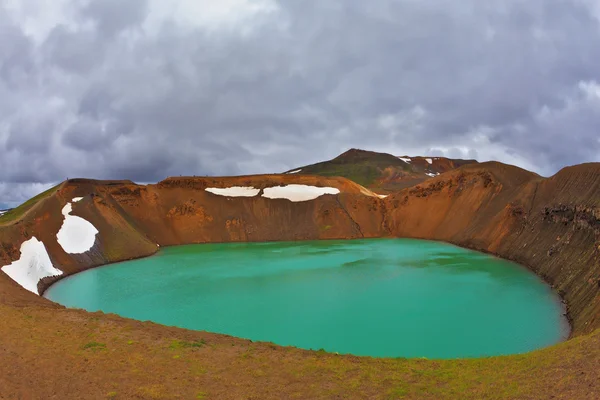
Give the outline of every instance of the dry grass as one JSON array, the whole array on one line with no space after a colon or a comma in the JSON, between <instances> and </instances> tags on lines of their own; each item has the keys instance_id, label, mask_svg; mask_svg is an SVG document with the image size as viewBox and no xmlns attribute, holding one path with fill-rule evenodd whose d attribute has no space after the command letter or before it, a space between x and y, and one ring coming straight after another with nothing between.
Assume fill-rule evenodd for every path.
<instances>
[{"instance_id":1,"label":"dry grass","mask_svg":"<svg viewBox=\"0 0 600 400\"><path fill-rule=\"evenodd\" d=\"M203 332L194 332L124 319L113 315L61 309L52 310L30 307L19 309L0 305L4 323L0 326L2 341L0 372L0 387L5 388L1 398L47 398L47 393L53 393L62 399L79 398L138 398L273 399L290 398L309 399L349 398L391 399L542 399L551 397L569 399L597 399L600 392L600 331L529 354L465 360L385 359L348 356L286 348Z\"/></svg>"}]
</instances>

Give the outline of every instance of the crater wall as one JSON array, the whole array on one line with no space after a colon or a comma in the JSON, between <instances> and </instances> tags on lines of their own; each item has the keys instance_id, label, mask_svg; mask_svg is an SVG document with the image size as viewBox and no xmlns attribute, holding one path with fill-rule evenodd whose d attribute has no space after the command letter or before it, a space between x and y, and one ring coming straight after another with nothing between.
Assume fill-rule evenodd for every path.
<instances>
[{"instance_id":1,"label":"crater wall","mask_svg":"<svg viewBox=\"0 0 600 400\"><path fill-rule=\"evenodd\" d=\"M405 237L439 240L498 255L529 267L554 287L566 300L575 335L588 333L600 326L600 164L588 164L567 168L551 178L545 178L518 168L498 163L485 163L464 166L384 198L346 179L296 175L266 175L224 178L181 177L171 178L154 185L138 185L129 181L95 181L82 179L66 181L15 220L0 220L0 266L19 260L21 243L34 237L44 243L53 265L64 273L60 276L44 278L37 284L40 293L56 280L91 267L152 255L162 246L212 242L339 239L371 237ZM84 198L72 204L72 214L88 220L98 231L94 246L83 254L67 254L55 237L63 222L62 207L76 197ZM291 201L287 199L271 199L261 196L265 188L291 184L336 188L340 193L323 195L307 201ZM24 290L4 274L0 274L0 302L16 305L34 302L47 307L59 307ZM251 187L259 190L257 195L249 197L232 197L213 194L205 188Z\"/></svg>"}]
</instances>

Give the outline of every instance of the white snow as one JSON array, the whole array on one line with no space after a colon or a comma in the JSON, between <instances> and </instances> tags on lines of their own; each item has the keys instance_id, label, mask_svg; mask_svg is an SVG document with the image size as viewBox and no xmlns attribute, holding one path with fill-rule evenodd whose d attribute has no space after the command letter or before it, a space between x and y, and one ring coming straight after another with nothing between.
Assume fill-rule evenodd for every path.
<instances>
[{"instance_id":1,"label":"white snow","mask_svg":"<svg viewBox=\"0 0 600 400\"><path fill-rule=\"evenodd\" d=\"M70 215L72 211L72 203L68 203L62 208L62 213L65 218L61 227L57 235L57 241L65 251L70 254L81 254L90 250L94 245L98 231L94 225L81 217Z\"/></svg>"},{"instance_id":2,"label":"white snow","mask_svg":"<svg viewBox=\"0 0 600 400\"><path fill-rule=\"evenodd\" d=\"M340 193L339 189L331 187L319 187L296 184L289 184L291 185L271 187L264 189L263 197L273 199L287 199L293 202L298 202L312 200L326 194L336 194Z\"/></svg>"},{"instance_id":3,"label":"white snow","mask_svg":"<svg viewBox=\"0 0 600 400\"><path fill-rule=\"evenodd\" d=\"M383 198L381 199L388 197L388 195L378 195L380 194L376 195L380 198Z\"/></svg>"},{"instance_id":4,"label":"white snow","mask_svg":"<svg viewBox=\"0 0 600 400\"><path fill-rule=\"evenodd\" d=\"M431 177L435 177L439 175L439 173L435 173L427 172L425 174Z\"/></svg>"},{"instance_id":5,"label":"white snow","mask_svg":"<svg viewBox=\"0 0 600 400\"><path fill-rule=\"evenodd\" d=\"M5 213L7 212L5 211L0 211L0 216L4 214Z\"/></svg>"},{"instance_id":6,"label":"white snow","mask_svg":"<svg viewBox=\"0 0 600 400\"><path fill-rule=\"evenodd\" d=\"M24 288L34 293L39 295L37 284L43 278L53 276L62 275L63 272L53 267L46 249L43 243L32 236L30 240L23 242L20 249L21 255L20 259L7 266L2 267L1 270Z\"/></svg>"},{"instance_id":7,"label":"white snow","mask_svg":"<svg viewBox=\"0 0 600 400\"><path fill-rule=\"evenodd\" d=\"M252 197L257 196L260 190L253 187L248 187L234 186L229 188L206 188L205 190L216 195L232 197Z\"/></svg>"},{"instance_id":8,"label":"white snow","mask_svg":"<svg viewBox=\"0 0 600 400\"><path fill-rule=\"evenodd\" d=\"M401 160L407 163L410 163L412 160L409 158L401 157L397 157Z\"/></svg>"},{"instance_id":9,"label":"white snow","mask_svg":"<svg viewBox=\"0 0 600 400\"><path fill-rule=\"evenodd\" d=\"M76 197L72 199L72 202L78 202L82 200L84 198L82 197Z\"/></svg>"},{"instance_id":10,"label":"white snow","mask_svg":"<svg viewBox=\"0 0 600 400\"><path fill-rule=\"evenodd\" d=\"M302 169L297 169L299 170L296 170L292 171L286 173L288 174L294 174L298 173L302 171Z\"/></svg>"},{"instance_id":11,"label":"white snow","mask_svg":"<svg viewBox=\"0 0 600 400\"><path fill-rule=\"evenodd\" d=\"M429 158L424 159L430 164L432 164L432 160L433 159Z\"/></svg>"},{"instance_id":12,"label":"white snow","mask_svg":"<svg viewBox=\"0 0 600 400\"><path fill-rule=\"evenodd\" d=\"M67 203L63 208L61 211L62 215L66 217L67 216L72 212L72 205L71 203Z\"/></svg>"}]
</instances>

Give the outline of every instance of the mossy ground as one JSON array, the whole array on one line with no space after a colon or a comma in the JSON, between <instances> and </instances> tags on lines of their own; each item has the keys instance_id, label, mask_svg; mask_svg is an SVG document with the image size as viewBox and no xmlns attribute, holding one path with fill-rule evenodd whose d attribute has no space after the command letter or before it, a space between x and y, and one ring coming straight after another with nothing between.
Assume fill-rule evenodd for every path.
<instances>
[{"instance_id":1,"label":"mossy ground","mask_svg":"<svg viewBox=\"0 0 600 400\"><path fill-rule=\"evenodd\" d=\"M50 392L62 398L138 398L161 399L191 398L218 399L294 399L537 399L553 398L576 399L597 399L600 392L600 331L528 354L478 359L453 360L399 359L380 359L307 351L202 332L195 332L124 319L116 316L72 310L37 307L16 308L0 305L0 311L5 322L0 326L0 335L3 339L0 370L0 386L16 398L43 398ZM28 375L29 384L14 386Z\"/></svg>"},{"instance_id":2,"label":"mossy ground","mask_svg":"<svg viewBox=\"0 0 600 400\"><path fill-rule=\"evenodd\" d=\"M60 185L56 185L32 198L15 208L10 210L4 214L0 216L0 225L2 224L9 223L15 221L20 218L29 210L36 204L41 200L51 195L57 190Z\"/></svg>"},{"instance_id":3,"label":"mossy ground","mask_svg":"<svg viewBox=\"0 0 600 400\"><path fill-rule=\"evenodd\" d=\"M302 167L301 168L301 173L331 177L344 177L366 187L372 187L382 176L383 171L387 168L391 167L406 171L411 171L410 166L399 159L389 154L363 151L353 151L351 150L332 160Z\"/></svg>"}]
</instances>

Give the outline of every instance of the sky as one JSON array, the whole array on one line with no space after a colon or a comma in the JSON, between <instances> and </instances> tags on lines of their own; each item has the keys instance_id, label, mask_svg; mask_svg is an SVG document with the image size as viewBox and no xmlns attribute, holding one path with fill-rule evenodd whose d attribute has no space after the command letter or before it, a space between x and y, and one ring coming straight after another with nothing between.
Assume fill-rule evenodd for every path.
<instances>
[{"instance_id":1,"label":"sky","mask_svg":"<svg viewBox=\"0 0 600 400\"><path fill-rule=\"evenodd\" d=\"M352 147L403 155L421 155L503 161L549 176L565 166L600 160L600 4L594 0L254 0L0 0L0 207L15 206L40 191L69 177L124 178L151 183L175 175L224 175L278 172L332 158Z\"/></svg>"}]
</instances>

